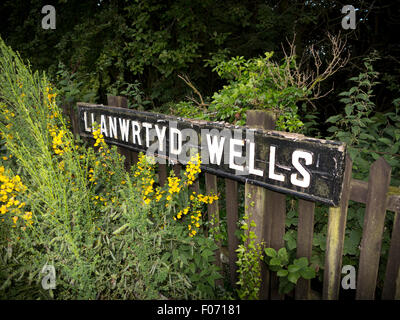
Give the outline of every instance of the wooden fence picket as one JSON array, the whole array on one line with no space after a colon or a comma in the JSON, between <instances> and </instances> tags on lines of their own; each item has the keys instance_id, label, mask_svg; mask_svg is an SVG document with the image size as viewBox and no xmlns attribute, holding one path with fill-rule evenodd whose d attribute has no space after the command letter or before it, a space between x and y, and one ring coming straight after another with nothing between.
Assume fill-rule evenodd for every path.
<instances>
[{"instance_id":1,"label":"wooden fence picket","mask_svg":"<svg viewBox=\"0 0 400 320\"><path fill-rule=\"evenodd\" d=\"M122 147L118 147L118 152L125 157L125 167L127 171L129 171L132 164L137 163L138 159L138 153L127 149ZM120 96L107 96L107 105L122 108L128 108L128 101L126 97Z\"/></svg>"},{"instance_id":2,"label":"wooden fence picket","mask_svg":"<svg viewBox=\"0 0 400 320\"><path fill-rule=\"evenodd\" d=\"M315 203L310 201L299 199L298 204L298 220L297 243L297 250L296 254L297 258L306 257L310 261L312 253L314 222L314 215ZM296 285L295 292L295 296L296 300L306 300L310 298L310 280L300 278Z\"/></svg>"},{"instance_id":3,"label":"wooden fence picket","mask_svg":"<svg viewBox=\"0 0 400 320\"><path fill-rule=\"evenodd\" d=\"M246 183L245 186L245 211L250 221L254 220L256 227L249 229L255 232L257 239L257 243L264 242L265 247L271 247L271 235L273 216L274 212L267 210L268 205L267 201L268 197L267 194L272 192L264 188ZM276 114L272 112L257 110L249 110L246 115L247 119L246 124L248 127L267 130L273 130L275 127ZM270 273L264 263L260 262L261 266L261 278L260 299L269 299L270 295Z\"/></svg>"},{"instance_id":4,"label":"wooden fence picket","mask_svg":"<svg viewBox=\"0 0 400 320\"><path fill-rule=\"evenodd\" d=\"M217 200L210 204L207 205L208 219L209 223L213 223L213 227L218 229L220 225L219 206L219 201ZM205 173L205 177L206 193L208 195L214 194L218 194L217 176L212 174ZM218 248L215 252L216 264L218 267L222 268L221 253L221 245L220 241L217 241ZM216 280L216 284L222 285L222 280Z\"/></svg>"},{"instance_id":5,"label":"wooden fence picket","mask_svg":"<svg viewBox=\"0 0 400 320\"><path fill-rule=\"evenodd\" d=\"M382 299L385 300L391 300L395 298L396 293L396 289L400 292L400 287L398 283L396 288L396 282L398 277L400 277L400 211L396 211L394 217L393 226L391 239L385 276L384 287L383 286Z\"/></svg>"},{"instance_id":6,"label":"wooden fence picket","mask_svg":"<svg viewBox=\"0 0 400 320\"><path fill-rule=\"evenodd\" d=\"M239 240L236 235L237 223L239 218L238 211L238 183L230 179L226 178L225 181L225 188L226 210L227 227L229 264L230 275L230 279L232 287L235 288L236 286L237 278L236 274L237 270L236 260L237 262L237 254L236 250L239 244Z\"/></svg>"},{"instance_id":7,"label":"wooden fence picket","mask_svg":"<svg viewBox=\"0 0 400 320\"><path fill-rule=\"evenodd\" d=\"M364 220L363 232L360 251L359 267L357 280L356 299L361 300L371 300L375 298L375 292L379 263L386 210L387 194L390 182L391 166L381 157L373 163L370 169L370 174L368 184L368 188L367 201Z\"/></svg>"},{"instance_id":8,"label":"wooden fence picket","mask_svg":"<svg viewBox=\"0 0 400 320\"><path fill-rule=\"evenodd\" d=\"M285 246L284 239L285 232L286 210L286 195L273 191L267 190L266 199L267 205L265 215L272 217L270 240L270 247L274 248L277 251ZM270 300L280 300L284 298L283 295L278 292L279 286L279 279L275 272L271 272L270 295Z\"/></svg>"},{"instance_id":9,"label":"wooden fence picket","mask_svg":"<svg viewBox=\"0 0 400 320\"><path fill-rule=\"evenodd\" d=\"M333 207L329 208L328 226L326 246L324 274L323 291L323 299L328 300L337 300L339 296L339 289L341 277L341 268L346 225L348 207L348 203L350 196L351 177L352 167L352 161L347 154L345 166L345 172L343 182L343 189L340 204L338 207Z\"/></svg>"}]
</instances>

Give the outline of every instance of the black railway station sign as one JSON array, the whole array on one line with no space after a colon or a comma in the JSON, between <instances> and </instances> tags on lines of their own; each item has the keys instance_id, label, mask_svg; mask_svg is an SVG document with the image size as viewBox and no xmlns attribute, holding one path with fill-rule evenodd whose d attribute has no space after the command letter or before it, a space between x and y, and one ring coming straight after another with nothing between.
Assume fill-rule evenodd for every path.
<instances>
[{"instance_id":1,"label":"black railway station sign","mask_svg":"<svg viewBox=\"0 0 400 320\"><path fill-rule=\"evenodd\" d=\"M321 202L333 206L337 206L341 197L345 163L346 145L341 142L310 138L303 135L270 130L263 130L217 122L189 119L129 109L82 103L78 103L79 121L79 134L84 137L93 137L92 133L94 124L98 125L107 143L155 156L162 163L169 162L186 164L193 152L198 152L201 157L201 169L212 174L264 187L271 190L297 196L308 200Z\"/></svg>"}]
</instances>

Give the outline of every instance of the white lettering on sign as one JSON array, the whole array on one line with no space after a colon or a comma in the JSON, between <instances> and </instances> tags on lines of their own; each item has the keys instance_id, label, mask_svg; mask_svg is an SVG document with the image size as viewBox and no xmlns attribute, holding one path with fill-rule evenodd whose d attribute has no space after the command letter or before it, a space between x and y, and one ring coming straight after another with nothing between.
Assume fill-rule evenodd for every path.
<instances>
[{"instance_id":1,"label":"white lettering on sign","mask_svg":"<svg viewBox=\"0 0 400 320\"><path fill-rule=\"evenodd\" d=\"M104 115L101 115L101 134L102 134L107 137L108 137L106 122L105 117Z\"/></svg>"},{"instance_id":2,"label":"white lettering on sign","mask_svg":"<svg viewBox=\"0 0 400 320\"><path fill-rule=\"evenodd\" d=\"M129 120L125 119L123 119L119 118L119 124L120 128L121 138L123 141L128 142L129 134Z\"/></svg>"},{"instance_id":3,"label":"white lettering on sign","mask_svg":"<svg viewBox=\"0 0 400 320\"><path fill-rule=\"evenodd\" d=\"M132 135L133 143L136 144L136 137L138 140L137 144L142 145L140 135L140 126L138 122L136 121L132 121Z\"/></svg>"},{"instance_id":4,"label":"white lettering on sign","mask_svg":"<svg viewBox=\"0 0 400 320\"><path fill-rule=\"evenodd\" d=\"M87 132L91 132L91 130L87 125L87 112L84 112L84 128L86 129L83 129ZM92 115L93 117L93 114Z\"/></svg>"},{"instance_id":5,"label":"white lettering on sign","mask_svg":"<svg viewBox=\"0 0 400 320\"><path fill-rule=\"evenodd\" d=\"M120 118L108 116L108 131L106 119L104 115L100 115L100 121L101 133L108 137L116 139L120 139L125 142L129 142L129 137L130 123L132 126L132 140L133 144L142 145L141 136L141 129L144 128L146 149L150 147L150 140L156 136L158 141L153 147L158 147L159 152L164 152L164 148L167 126L154 125L148 122L139 123L138 121ZM228 138L229 142L228 158L225 160L229 163L229 168L238 171L237 174L252 174L263 178L264 170L255 167L256 151L256 144L249 139L244 140L242 139ZM313 162L313 153L301 150L295 150L291 156L293 168L297 171L290 174L289 180L292 185L304 188L309 188L311 181L311 176L308 170L304 166L310 166ZM221 136L219 130L212 134L207 130L204 131L206 140L207 158L203 159L203 163L220 165L224 154L224 148L226 140L226 136ZM181 161L185 156L181 154L183 150L182 132L185 132L185 136L191 137L190 141L185 143L185 151L190 150L195 145L197 145L197 135L195 131L193 136L185 131L192 129L179 130L174 122L169 128L169 149L170 155L178 156ZM276 157L277 147L271 144L269 151L268 178L276 181L285 182L286 176L282 173L276 172ZM245 172L244 166L238 164L238 160L243 158L243 148L245 145L245 141L247 141L248 150L246 151L247 155L248 171ZM84 128L86 132L92 132L88 123L88 117L87 112L83 112ZM94 123L94 116L92 112L91 117L92 123ZM118 136L118 123L119 127L120 136Z\"/></svg>"},{"instance_id":6,"label":"white lettering on sign","mask_svg":"<svg viewBox=\"0 0 400 320\"><path fill-rule=\"evenodd\" d=\"M148 148L150 145L150 136L149 129L153 128L152 127L152 124L144 122L143 121L142 125L145 129L146 133L146 147Z\"/></svg>"},{"instance_id":7,"label":"white lettering on sign","mask_svg":"<svg viewBox=\"0 0 400 320\"><path fill-rule=\"evenodd\" d=\"M109 130L110 134L109 135L115 139L118 139L117 130L117 119L118 118L109 116Z\"/></svg>"},{"instance_id":8,"label":"white lettering on sign","mask_svg":"<svg viewBox=\"0 0 400 320\"><path fill-rule=\"evenodd\" d=\"M171 127L169 133L170 131L170 154L179 155L181 151L182 147L182 135L180 131L176 128ZM177 141L175 141L174 135L176 135L177 139Z\"/></svg>"},{"instance_id":9,"label":"white lettering on sign","mask_svg":"<svg viewBox=\"0 0 400 320\"><path fill-rule=\"evenodd\" d=\"M242 157L242 153L241 151L239 152L235 151L235 146L242 146L244 145L244 141L243 140L235 139L231 139L230 141L229 160L229 168L240 171L244 171L244 167L239 165L235 164L234 159L236 157Z\"/></svg>"},{"instance_id":10,"label":"white lettering on sign","mask_svg":"<svg viewBox=\"0 0 400 320\"><path fill-rule=\"evenodd\" d=\"M155 128L157 136L159 143L159 151L162 152L164 151L164 142L166 130L166 128L164 125L161 130L161 132L158 125L155 125Z\"/></svg>"},{"instance_id":11,"label":"white lettering on sign","mask_svg":"<svg viewBox=\"0 0 400 320\"><path fill-rule=\"evenodd\" d=\"M86 105L79 107L80 120L79 125L81 135L93 138L92 134L95 123L99 124L100 130L107 142L121 146L156 157L158 162L179 163L185 165L190 159L190 155L197 153L201 155L201 166L204 171L231 179L264 187L278 192L289 193L336 206L341 196L341 189L334 186L341 185L343 177L346 145L339 142L317 139L286 133L270 132L225 124L185 119L130 110L122 111L98 105L94 107Z\"/></svg>"},{"instance_id":12,"label":"white lettering on sign","mask_svg":"<svg viewBox=\"0 0 400 320\"><path fill-rule=\"evenodd\" d=\"M298 178L298 174L296 173L291 174L291 176L290 180L292 184L300 187L307 188L310 184L311 177L310 176L309 172L300 164L299 160L300 158L305 159L305 164L307 165L311 165L312 163L312 154L308 152L297 150L293 152L292 157L292 163L293 165L303 177L302 181Z\"/></svg>"},{"instance_id":13,"label":"white lettering on sign","mask_svg":"<svg viewBox=\"0 0 400 320\"><path fill-rule=\"evenodd\" d=\"M262 177L263 175L263 171L258 169L255 169L255 148L255 144L254 142L250 142L249 161L249 173L252 174L257 175Z\"/></svg>"},{"instance_id":14,"label":"white lettering on sign","mask_svg":"<svg viewBox=\"0 0 400 320\"><path fill-rule=\"evenodd\" d=\"M220 165L222 157L224 145L225 137L221 137L221 138L218 143L218 136L213 136L211 141L211 136L212 135L208 134L206 136L207 140L210 162L212 164L216 164Z\"/></svg>"},{"instance_id":15,"label":"white lettering on sign","mask_svg":"<svg viewBox=\"0 0 400 320\"><path fill-rule=\"evenodd\" d=\"M274 170L275 170L275 158L276 148L275 146L271 146L270 148L269 165L269 178L275 180L283 182L285 181L285 176L281 174L276 174Z\"/></svg>"}]
</instances>

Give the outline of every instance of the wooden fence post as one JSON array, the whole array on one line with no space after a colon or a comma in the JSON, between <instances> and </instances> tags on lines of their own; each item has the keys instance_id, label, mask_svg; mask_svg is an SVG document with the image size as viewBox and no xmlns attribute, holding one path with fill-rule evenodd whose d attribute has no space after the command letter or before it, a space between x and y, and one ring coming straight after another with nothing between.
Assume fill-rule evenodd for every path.
<instances>
[{"instance_id":1,"label":"wooden fence post","mask_svg":"<svg viewBox=\"0 0 400 320\"><path fill-rule=\"evenodd\" d=\"M219 207L218 199L211 204L208 204L208 221L213 223L215 228L218 228L220 224ZM205 173L205 177L206 193L207 195L214 194L218 194L217 181L217 176L209 173ZM218 249L215 251L216 265L222 269L221 252L221 244L219 240L217 242ZM217 285L222 285L222 278L215 281Z\"/></svg>"},{"instance_id":2,"label":"wooden fence post","mask_svg":"<svg viewBox=\"0 0 400 320\"><path fill-rule=\"evenodd\" d=\"M359 266L357 281L356 300L373 300L375 296L376 283L378 274L379 261L381 252L382 237L386 212L387 194L390 182L391 168L382 156L372 164L369 175L367 201L365 212L363 230L363 234L361 244Z\"/></svg>"},{"instance_id":3,"label":"wooden fence post","mask_svg":"<svg viewBox=\"0 0 400 320\"><path fill-rule=\"evenodd\" d=\"M343 250L344 241L346 226L348 203L350 195L350 190L352 166L352 161L347 153L346 159L344 176L343 181L343 189L339 207L329 207L328 227L326 243L325 263L323 287L323 299L328 300L337 300L339 295L339 288L341 280L341 270Z\"/></svg>"},{"instance_id":4,"label":"wooden fence post","mask_svg":"<svg viewBox=\"0 0 400 320\"><path fill-rule=\"evenodd\" d=\"M275 215L280 222L282 219L282 211L284 217L285 211L281 209L282 197L276 193L263 188L246 183L245 186L245 211L250 221L254 220L256 227L250 229L254 232L257 237L257 243L265 242L265 247L271 247L271 233L274 216ZM274 129L276 117L275 113L258 110L249 110L247 113L247 120L246 125L250 127L268 130ZM262 279L259 298L262 299L269 299L270 287L270 274L265 263L260 262ZM276 223L278 224L273 227L278 229L275 234L284 236L284 219L283 217L283 235L282 232L282 224ZM278 244L279 240L274 238L274 245Z\"/></svg>"},{"instance_id":5,"label":"wooden fence post","mask_svg":"<svg viewBox=\"0 0 400 320\"><path fill-rule=\"evenodd\" d=\"M382 300L391 300L395 298L396 292L396 288L400 293L400 287L396 287L396 282L398 277L400 277L400 212L395 212L391 239L386 270L383 290L382 295Z\"/></svg>"},{"instance_id":6,"label":"wooden fence post","mask_svg":"<svg viewBox=\"0 0 400 320\"><path fill-rule=\"evenodd\" d=\"M237 254L236 250L239 244L239 240L235 233L237 229L238 213L238 183L230 179L226 178L225 181L225 187L226 209L227 226L228 242L229 265L230 275L230 280L232 288L236 288L237 276L236 277L237 267L236 263L237 259Z\"/></svg>"},{"instance_id":7,"label":"wooden fence post","mask_svg":"<svg viewBox=\"0 0 400 320\"><path fill-rule=\"evenodd\" d=\"M125 157L125 168L128 172L129 171L132 164L137 162L138 160L138 153L121 147L118 147L118 149L119 153ZM118 107L123 108L128 108L128 101L126 97L118 96L107 96L107 104L110 106Z\"/></svg>"},{"instance_id":8,"label":"wooden fence post","mask_svg":"<svg viewBox=\"0 0 400 320\"><path fill-rule=\"evenodd\" d=\"M314 216L315 202L308 201L299 199L298 204L298 222L297 245L297 252L296 254L297 258L306 257L310 261L312 255L312 251L314 228ZM295 300L308 300L310 297L310 280L300 278L296 284L295 293Z\"/></svg>"}]
</instances>

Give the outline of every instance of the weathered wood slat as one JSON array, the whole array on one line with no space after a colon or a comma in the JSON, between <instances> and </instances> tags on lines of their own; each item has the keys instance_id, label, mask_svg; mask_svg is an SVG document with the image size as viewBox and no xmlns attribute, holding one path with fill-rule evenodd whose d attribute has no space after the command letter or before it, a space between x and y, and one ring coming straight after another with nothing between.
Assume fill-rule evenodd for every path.
<instances>
[{"instance_id":1,"label":"weathered wood slat","mask_svg":"<svg viewBox=\"0 0 400 320\"><path fill-rule=\"evenodd\" d=\"M249 219L249 224L253 220L257 226L249 229L254 232L257 238L257 243L265 242L265 247L270 247L271 243L272 215L271 211L267 211L267 198L268 190L264 189L264 188L246 183L245 186L245 212ZM276 115L272 112L268 112L257 110L249 110L246 115L247 117L247 126L253 128L269 130L273 130L275 126ZM261 279L262 279L259 298L264 300L270 298L270 273L264 262L260 262L261 268Z\"/></svg>"},{"instance_id":2,"label":"weathered wood slat","mask_svg":"<svg viewBox=\"0 0 400 320\"><path fill-rule=\"evenodd\" d=\"M283 238L285 234L286 207L286 196L283 194L271 191L268 190L266 203L267 201L266 215L272 217L272 223L270 239L270 246L276 250L278 250L284 247L284 240ZM271 300L280 300L284 298L284 296L278 292L279 286L279 278L276 274L276 272L271 272L271 292L270 296Z\"/></svg>"},{"instance_id":3,"label":"weathered wood slat","mask_svg":"<svg viewBox=\"0 0 400 320\"><path fill-rule=\"evenodd\" d=\"M351 189L350 200L357 202L366 204L367 200L368 182L354 179L352 179L351 184ZM390 211L396 212L400 212L400 192L399 188L389 187L389 191L387 196L386 209Z\"/></svg>"},{"instance_id":4,"label":"weathered wood slat","mask_svg":"<svg viewBox=\"0 0 400 320\"><path fill-rule=\"evenodd\" d=\"M400 300L400 271L399 269L396 283L396 289L395 300Z\"/></svg>"},{"instance_id":5,"label":"weathered wood slat","mask_svg":"<svg viewBox=\"0 0 400 320\"><path fill-rule=\"evenodd\" d=\"M341 277L341 271L342 259L347 217L348 203L350 195L350 189L352 166L352 161L347 153L343 185L343 192L339 207L330 207L329 212L328 222L327 241L325 257L325 263L323 287L323 299L328 300L336 300L339 296L339 289Z\"/></svg>"},{"instance_id":6,"label":"weathered wood slat","mask_svg":"<svg viewBox=\"0 0 400 320\"><path fill-rule=\"evenodd\" d=\"M229 261L230 279L231 285L234 289L236 287L237 277L236 278L237 267L236 263L237 259L237 254L236 250L239 244L239 240L235 234L237 229L238 215L238 184L236 181L226 178L225 181L225 189L226 207L227 227L228 245Z\"/></svg>"},{"instance_id":7,"label":"weathered wood slat","mask_svg":"<svg viewBox=\"0 0 400 320\"><path fill-rule=\"evenodd\" d=\"M173 166L173 170L175 174L176 177L180 177L181 173L182 165L180 164L174 164Z\"/></svg>"},{"instance_id":8,"label":"weathered wood slat","mask_svg":"<svg viewBox=\"0 0 400 320\"><path fill-rule=\"evenodd\" d=\"M297 258L306 257L310 261L312 254L313 237L314 225L314 216L315 204L316 203L300 199L299 198L298 205L298 222L297 245L297 252L296 254ZM302 278L298 280L295 291L295 300L306 300L310 298L310 280L302 279Z\"/></svg>"},{"instance_id":9,"label":"weathered wood slat","mask_svg":"<svg viewBox=\"0 0 400 320\"><path fill-rule=\"evenodd\" d=\"M373 300L375 296L376 283L378 274L379 262L381 251L382 237L386 212L387 194L390 181L391 168L382 156L372 164L369 175L367 201L364 220L363 233L361 244L359 266L357 282L356 297L357 300Z\"/></svg>"},{"instance_id":10,"label":"weathered wood slat","mask_svg":"<svg viewBox=\"0 0 400 320\"><path fill-rule=\"evenodd\" d=\"M168 177L167 170L167 166L168 165L159 163L158 165L158 169L159 181L160 186L164 186L167 180L167 175Z\"/></svg>"},{"instance_id":11,"label":"weathered wood slat","mask_svg":"<svg viewBox=\"0 0 400 320\"><path fill-rule=\"evenodd\" d=\"M217 200L212 203L207 205L208 207L208 221L213 223L217 229L220 223L219 220L220 219L219 214L219 201ZM205 179L206 193L207 195L214 194L218 194L217 180L217 176L205 172ZM215 262L217 266L222 268L221 253L221 244L218 240L217 243L218 248L215 252L216 262ZM217 285L222 285L222 280L220 279L215 281Z\"/></svg>"},{"instance_id":12,"label":"weathered wood slat","mask_svg":"<svg viewBox=\"0 0 400 320\"><path fill-rule=\"evenodd\" d=\"M396 293L396 281L400 271L400 210L399 212L395 212L390 247L388 255L388 259L386 269L384 284L382 295L382 300L394 300ZM397 289L400 290L400 288Z\"/></svg>"},{"instance_id":13,"label":"weathered wood slat","mask_svg":"<svg viewBox=\"0 0 400 320\"><path fill-rule=\"evenodd\" d=\"M122 147L118 147L118 152L125 157L125 162L124 162L126 171L129 171L132 164L137 162L138 154L138 153ZM111 106L122 108L128 108L128 101L126 97L118 96L107 96L107 104ZM136 160L134 163L133 154L134 152L136 155Z\"/></svg>"}]
</instances>

